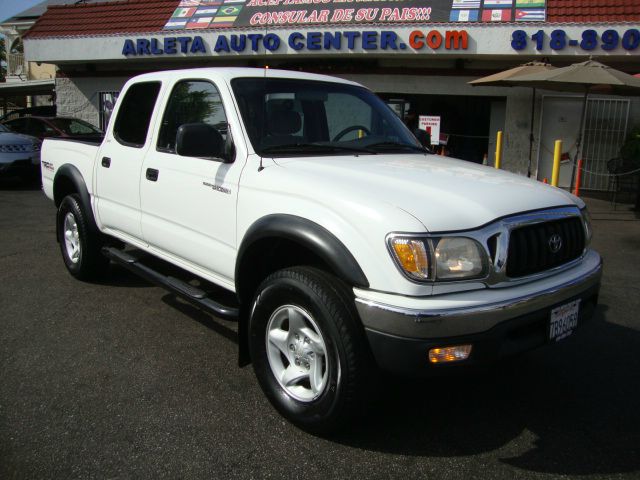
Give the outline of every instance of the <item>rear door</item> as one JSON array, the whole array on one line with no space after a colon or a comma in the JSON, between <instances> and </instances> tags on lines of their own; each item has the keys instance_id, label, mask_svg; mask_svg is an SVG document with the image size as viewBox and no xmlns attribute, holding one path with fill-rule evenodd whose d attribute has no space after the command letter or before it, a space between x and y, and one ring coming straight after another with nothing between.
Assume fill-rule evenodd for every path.
<instances>
[{"instance_id":1,"label":"rear door","mask_svg":"<svg viewBox=\"0 0 640 480\"><path fill-rule=\"evenodd\" d=\"M161 83L156 81L135 83L127 90L117 111L115 120L106 135L98 156L96 168L96 209L99 223L105 230L135 242L142 240L140 204L140 187L143 160L149 148L152 130L150 126L154 123L154 109L160 95Z\"/></svg>"},{"instance_id":2,"label":"rear door","mask_svg":"<svg viewBox=\"0 0 640 480\"><path fill-rule=\"evenodd\" d=\"M145 241L153 248L184 261L196 270L204 269L205 273L219 278L221 283L232 285L236 243L236 203L241 172L244 164L239 153L233 163L224 163L221 158L201 158L178 155L176 151L176 135L179 127L184 124L204 123L216 128L225 140L229 142L230 120L227 114L219 86L209 80L178 80L172 87L162 115L155 143L149 150L145 160L141 193L142 227Z\"/></svg>"}]
</instances>

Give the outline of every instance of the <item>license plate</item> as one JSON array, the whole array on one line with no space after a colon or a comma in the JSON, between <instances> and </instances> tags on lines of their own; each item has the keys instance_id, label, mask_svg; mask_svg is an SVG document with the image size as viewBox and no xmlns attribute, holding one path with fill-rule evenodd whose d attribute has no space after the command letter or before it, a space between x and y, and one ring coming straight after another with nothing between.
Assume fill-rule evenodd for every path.
<instances>
[{"instance_id":1,"label":"license plate","mask_svg":"<svg viewBox=\"0 0 640 480\"><path fill-rule=\"evenodd\" d=\"M559 341L571 335L577 326L578 323L579 309L581 298L555 308L551 310L549 329L549 339L553 341Z\"/></svg>"}]
</instances>

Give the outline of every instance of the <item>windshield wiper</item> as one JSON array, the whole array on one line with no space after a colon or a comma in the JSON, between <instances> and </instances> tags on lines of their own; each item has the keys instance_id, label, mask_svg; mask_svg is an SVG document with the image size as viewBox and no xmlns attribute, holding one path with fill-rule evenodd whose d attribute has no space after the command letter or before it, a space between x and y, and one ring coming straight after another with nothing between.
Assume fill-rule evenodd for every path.
<instances>
[{"instance_id":1,"label":"windshield wiper","mask_svg":"<svg viewBox=\"0 0 640 480\"><path fill-rule=\"evenodd\" d=\"M407 144L388 141L380 142L367 145L366 148L375 152L377 148L378 149L383 151L388 150L394 150L401 149L414 151L422 153L431 153L430 150L425 147L421 146Z\"/></svg>"},{"instance_id":2,"label":"windshield wiper","mask_svg":"<svg viewBox=\"0 0 640 480\"><path fill-rule=\"evenodd\" d=\"M340 152L363 153L369 153L367 154L376 153L368 148L361 148L344 146L308 143L298 143L296 144L289 144L269 146L261 149L261 154L278 153L292 153L297 152L304 153L311 152L315 153L322 152Z\"/></svg>"}]
</instances>

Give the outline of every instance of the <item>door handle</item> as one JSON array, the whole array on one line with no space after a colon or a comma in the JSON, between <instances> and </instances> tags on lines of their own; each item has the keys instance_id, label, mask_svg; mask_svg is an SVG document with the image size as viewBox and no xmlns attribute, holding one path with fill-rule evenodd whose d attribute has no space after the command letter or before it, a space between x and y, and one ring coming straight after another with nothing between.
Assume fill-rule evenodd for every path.
<instances>
[{"instance_id":1,"label":"door handle","mask_svg":"<svg viewBox=\"0 0 640 480\"><path fill-rule=\"evenodd\" d=\"M146 171L146 179L154 182L158 180L159 172L159 170L150 168L149 167Z\"/></svg>"},{"instance_id":2,"label":"door handle","mask_svg":"<svg viewBox=\"0 0 640 480\"><path fill-rule=\"evenodd\" d=\"M106 168L109 168L111 163L111 159L108 157L103 157L101 163L102 166Z\"/></svg>"}]
</instances>

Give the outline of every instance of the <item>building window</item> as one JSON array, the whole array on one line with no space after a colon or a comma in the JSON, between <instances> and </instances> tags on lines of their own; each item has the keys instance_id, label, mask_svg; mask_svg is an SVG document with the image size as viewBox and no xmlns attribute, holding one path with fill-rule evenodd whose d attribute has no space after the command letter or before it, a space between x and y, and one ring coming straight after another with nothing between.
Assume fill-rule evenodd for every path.
<instances>
[{"instance_id":1,"label":"building window","mask_svg":"<svg viewBox=\"0 0 640 480\"><path fill-rule=\"evenodd\" d=\"M105 132L109 123L112 114L114 109L115 104L120 92L116 91L112 91L110 92L99 92L99 125L101 130Z\"/></svg>"}]
</instances>

